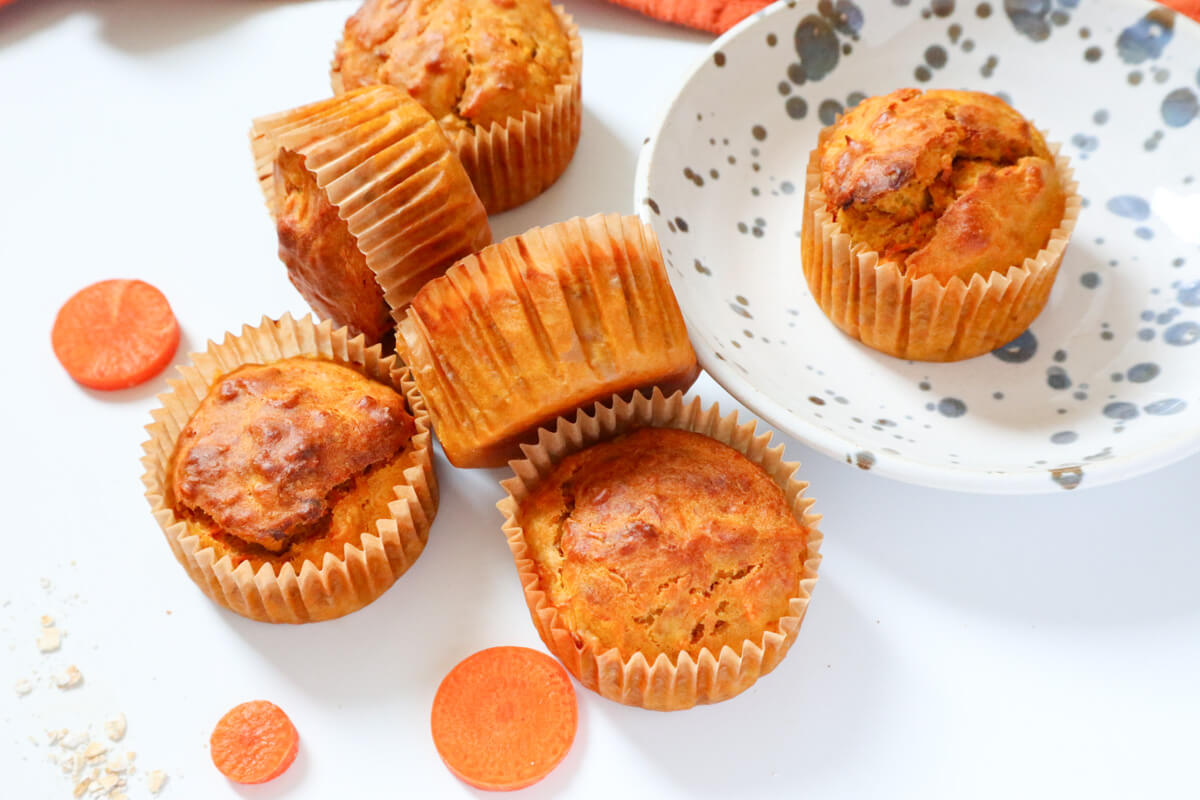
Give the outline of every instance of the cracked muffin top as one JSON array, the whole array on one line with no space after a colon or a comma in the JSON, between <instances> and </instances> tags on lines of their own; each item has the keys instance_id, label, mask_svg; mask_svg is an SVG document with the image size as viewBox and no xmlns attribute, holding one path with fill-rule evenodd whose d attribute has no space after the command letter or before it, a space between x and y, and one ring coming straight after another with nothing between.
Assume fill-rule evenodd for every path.
<instances>
[{"instance_id":1,"label":"cracked muffin top","mask_svg":"<svg viewBox=\"0 0 1200 800\"><path fill-rule=\"evenodd\" d=\"M640 650L651 663L661 653L673 659L683 650L695 657L704 647L717 656L725 644L740 653L743 640L757 640L789 611L789 599L796 596L807 552L808 530L790 512L783 492L766 472L733 449L704 435L672 429L644 428L567 456L522 502L517 515L544 591L578 641L587 636L601 653L616 646L625 658Z\"/></svg>"},{"instance_id":2,"label":"cracked muffin top","mask_svg":"<svg viewBox=\"0 0 1200 800\"><path fill-rule=\"evenodd\" d=\"M314 536L336 540L360 534L374 520L386 517L386 504L396 498L390 488L403 478L389 472L416 429L402 396L390 387L366 377L352 368L320 359L296 357L269 364L244 364L214 384L183 430L177 442L169 475L176 514L192 523L193 530L214 540L267 557L284 552Z\"/></svg>"},{"instance_id":3,"label":"cracked muffin top","mask_svg":"<svg viewBox=\"0 0 1200 800\"><path fill-rule=\"evenodd\" d=\"M555 86L565 80L572 66L569 40L548 0L368 0L348 19L332 67L335 91L345 91L362 86L383 83L403 87L431 113L447 133L489 128L553 100Z\"/></svg>"},{"instance_id":4,"label":"cracked muffin top","mask_svg":"<svg viewBox=\"0 0 1200 800\"><path fill-rule=\"evenodd\" d=\"M1006 102L984 92L902 89L865 100L821 133L818 148L822 187L829 211L854 243L879 252L881 261L896 261L912 279L933 274L942 284L956 276L969 283L974 273L986 277L1035 256L1062 220L1066 198L1053 157L1040 133Z\"/></svg>"}]
</instances>

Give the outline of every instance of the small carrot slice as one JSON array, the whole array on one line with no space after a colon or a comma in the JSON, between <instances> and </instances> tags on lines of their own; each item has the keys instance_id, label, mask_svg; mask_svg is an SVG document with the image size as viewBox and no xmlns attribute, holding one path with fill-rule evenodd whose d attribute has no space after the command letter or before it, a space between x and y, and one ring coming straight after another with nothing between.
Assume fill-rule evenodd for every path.
<instances>
[{"instance_id":1,"label":"small carrot slice","mask_svg":"<svg viewBox=\"0 0 1200 800\"><path fill-rule=\"evenodd\" d=\"M436 692L431 717L431 728L436 749L451 772L467 784L480 789L499 791L521 789L541 780L561 762L571 747L577 728L577 702L572 683L562 665L545 654L525 647L494 647L478 652L459 663L444 679Z\"/></svg>"},{"instance_id":2,"label":"small carrot slice","mask_svg":"<svg viewBox=\"0 0 1200 800\"><path fill-rule=\"evenodd\" d=\"M71 377L82 385L98 390L114 390L132 387L153 378L170 364L180 341L179 325L166 299L158 289L140 280L107 280L87 286L67 300L58 313L53 326L51 338L55 355Z\"/></svg>"},{"instance_id":3,"label":"small carrot slice","mask_svg":"<svg viewBox=\"0 0 1200 800\"><path fill-rule=\"evenodd\" d=\"M225 714L216 725L210 738L210 753L214 764L221 773L231 780L243 784L258 784L274 779L288 769L298 754L299 734L289 718L279 707L267 701L258 700L240 704Z\"/></svg>"}]
</instances>

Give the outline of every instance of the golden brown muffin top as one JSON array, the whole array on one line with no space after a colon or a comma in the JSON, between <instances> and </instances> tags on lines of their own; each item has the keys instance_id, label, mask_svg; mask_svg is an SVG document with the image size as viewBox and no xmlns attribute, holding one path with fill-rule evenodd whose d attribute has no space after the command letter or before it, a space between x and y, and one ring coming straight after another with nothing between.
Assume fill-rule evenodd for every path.
<instances>
[{"instance_id":1,"label":"golden brown muffin top","mask_svg":"<svg viewBox=\"0 0 1200 800\"><path fill-rule=\"evenodd\" d=\"M547 597L576 636L592 635L602 651L616 646L625 658L640 650L651 662L662 652L672 659L682 650L695 656L705 647L717 655L725 644L740 652L742 640L756 639L788 612L789 599L795 596L807 551L808 531L789 510L783 492L764 471L732 448L703 435L671 429L645 428L568 456L522 502L517 516Z\"/></svg>"},{"instance_id":2,"label":"golden brown muffin top","mask_svg":"<svg viewBox=\"0 0 1200 800\"><path fill-rule=\"evenodd\" d=\"M170 468L175 509L206 517L224 532L275 553L284 550L292 539L306 534L326 518L337 490L375 464L390 458L405 446L416 428L400 393L345 366L324 360L297 357L269 364L246 364L221 378L210 390L179 437Z\"/></svg>"},{"instance_id":3,"label":"golden brown muffin top","mask_svg":"<svg viewBox=\"0 0 1200 800\"><path fill-rule=\"evenodd\" d=\"M1036 255L1062 220L1066 193L1060 182L1053 157L1040 133L1007 103L989 94L963 91L902 89L865 100L821 133L819 145L821 184L829 210L853 240L881 253L881 260L894 260L913 278L934 274L943 283L956 275L969 282L973 274L989 275Z\"/></svg>"},{"instance_id":4,"label":"golden brown muffin top","mask_svg":"<svg viewBox=\"0 0 1200 800\"><path fill-rule=\"evenodd\" d=\"M571 70L570 42L548 0L368 0L348 19L333 62L335 88L342 91L379 82L403 87L433 115L447 132L492 127L553 100L555 86L564 80Z\"/></svg>"},{"instance_id":5,"label":"golden brown muffin top","mask_svg":"<svg viewBox=\"0 0 1200 800\"><path fill-rule=\"evenodd\" d=\"M313 173L307 170L303 156L282 148L274 161L274 195L277 204L276 219L280 258L287 266L291 282L323 319L331 319L339 326L348 326L354 335L361 333L371 342L379 342L393 327L384 294L357 243Z\"/></svg>"}]
</instances>

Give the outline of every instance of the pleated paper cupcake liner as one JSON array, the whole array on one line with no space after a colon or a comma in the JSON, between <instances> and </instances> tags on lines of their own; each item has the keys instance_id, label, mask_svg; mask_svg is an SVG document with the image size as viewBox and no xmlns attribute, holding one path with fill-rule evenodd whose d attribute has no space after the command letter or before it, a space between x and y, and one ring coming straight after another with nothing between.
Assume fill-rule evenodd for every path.
<instances>
[{"instance_id":1,"label":"pleated paper cupcake liner","mask_svg":"<svg viewBox=\"0 0 1200 800\"><path fill-rule=\"evenodd\" d=\"M281 149L299 154L356 241L396 320L417 290L460 258L482 248L492 241L485 211L449 141L431 116L402 90L388 85L360 88L334 98L254 120L250 137L259 182L273 217L280 213L274 185L274 160Z\"/></svg>"},{"instance_id":2,"label":"pleated paper cupcake liner","mask_svg":"<svg viewBox=\"0 0 1200 800\"><path fill-rule=\"evenodd\" d=\"M153 411L143 455L145 495L174 555L195 583L216 603L247 618L274 623L301 623L332 619L361 608L379 597L422 553L438 504L438 487L433 463L429 413L406 368L398 367L394 356L382 357L379 346L367 347L362 336L350 338L345 328L334 329L328 320L317 325L309 316L297 320L287 315L276 321L264 318L258 327L244 326L239 336L228 332L221 344L210 341L205 352L192 354L192 364L179 367L179 378L167 381L172 391L159 396L161 406ZM219 555L175 515L169 495L168 474L178 437L218 379L244 364L273 362L297 356L319 357L356 368L366 376L401 390L417 425L405 456L404 483L394 487L397 499L388 504L389 517L375 522L373 531L364 531L357 546L348 543L340 556L326 551L320 564L306 559L298 571L288 562L277 568L269 562L254 566L251 558L235 564L230 554Z\"/></svg>"},{"instance_id":3,"label":"pleated paper cupcake liner","mask_svg":"<svg viewBox=\"0 0 1200 800\"><path fill-rule=\"evenodd\" d=\"M756 421L740 423L736 412L721 416L718 404L702 408L698 397L686 402L681 391L667 397L657 390L648 396L637 392L630 401L615 397L607 404L597 404L589 414L581 411L570 421L561 417L553 430L540 429L536 445L523 445L524 459L511 462L514 476L501 484L509 494L497 506L505 518L504 527L534 624L547 648L588 688L613 701L655 710L674 710L725 700L737 695L778 665L796 638L816 582L823 536L817 527L820 517L809 511L815 500L803 496L808 484L794 477L800 464L783 460L784 445L770 446L771 432L755 435ZM518 518L520 504L564 457L639 427L676 428L708 436L737 450L764 470L782 490L793 515L808 529L807 555L786 614L756 639L745 639L738 648L726 646L717 654L704 647L696 658L684 650L673 657L661 653L651 662L640 652L629 654L601 645L589 631L569 629L543 589Z\"/></svg>"},{"instance_id":4,"label":"pleated paper cupcake liner","mask_svg":"<svg viewBox=\"0 0 1200 800\"><path fill-rule=\"evenodd\" d=\"M904 274L896 261L881 261L878 253L852 241L828 212L821 187L818 151L812 151L807 169L802 241L803 270L813 297L830 320L848 335L873 348L900 358L927 361L954 361L981 355L1008 343L1025 331L1045 306L1082 205L1067 157L1060 154L1058 144L1050 144L1061 184L1068 196L1061 224L1052 231L1046 246L1033 257L985 277L976 273L968 283L956 276L944 284L930 274L914 280Z\"/></svg>"},{"instance_id":5,"label":"pleated paper cupcake liner","mask_svg":"<svg viewBox=\"0 0 1200 800\"><path fill-rule=\"evenodd\" d=\"M538 426L603 398L657 385L668 391L690 387L699 369L652 230L635 217L600 215L533 229L467 257L421 291L398 327L397 348L429 404L435 429L449 460L457 466L499 466L519 455L519 441L531 439Z\"/></svg>"}]
</instances>

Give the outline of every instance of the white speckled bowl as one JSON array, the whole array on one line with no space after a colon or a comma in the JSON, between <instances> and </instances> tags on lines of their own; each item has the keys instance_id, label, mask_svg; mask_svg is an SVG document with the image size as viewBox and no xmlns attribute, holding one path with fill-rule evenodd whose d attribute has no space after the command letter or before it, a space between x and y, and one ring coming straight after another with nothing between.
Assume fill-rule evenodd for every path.
<instances>
[{"instance_id":1,"label":"white speckled bowl","mask_svg":"<svg viewBox=\"0 0 1200 800\"><path fill-rule=\"evenodd\" d=\"M702 364L727 390L773 424L837 459L898 479L941 488L986 492L1026 493L1098 485L1143 473L1200 449L1200 25L1155 4L1122 0L1027 3L1039 11L1006 13L1004 1L777 2L721 38L686 82L641 154L635 188L636 208L660 235L672 280ZM1065 147L1085 203L1047 308L1021 339L993 354L950 364L910 362L880 354L841 334L812 301L801 270L799 240L805 165L819 130L847 105L902 86L960 88L999 93Z\"/></svg>"}]
</instances>

